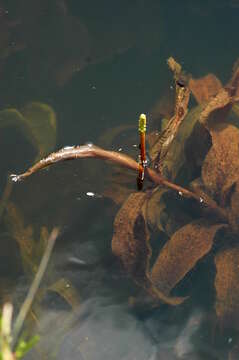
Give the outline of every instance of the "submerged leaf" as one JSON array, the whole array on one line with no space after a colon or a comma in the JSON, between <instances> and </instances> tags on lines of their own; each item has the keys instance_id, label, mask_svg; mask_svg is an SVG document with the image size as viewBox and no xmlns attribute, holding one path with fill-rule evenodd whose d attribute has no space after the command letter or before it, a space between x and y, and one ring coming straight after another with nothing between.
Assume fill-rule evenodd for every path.
<instances>
[{"instance_id":1,"label":"submerged leaf","mask_svg":"<svg viewBox=\"0 0 239 360\"><path fill-rule=\"evenodd\" d=\"M31 143L36 150L38 155L36 160L44 156L50 151L54 149L56 141L56 116L54 111L49 105L37 102L33 102L28 104L23 108L19 111L16 109L8 109L0 111L0 127L15 126L19 128Z\"/></svg>"},{"instance_id":2,"label":"submerged leaf","mask_svg":"<svg viewBox=\"0 0 239 360\"><path fill-rule=\"evenodd\" d=\"M234 65L234 71L231 79L224 88L219 89L218 93L210 100L208 102L205 107L200 116L200 121L209 131L213 130L215 125L217 126L220 123L226 120L226 117L231 109L234 103L238 101L239 91L239 68Z\"/></svg>"},{"instance_id":3,"label":"submerged leaf","mask_svg":"<svg viewBox=\"0 0 239 360\"><path fill-rule=\"evenodd\" d=\"M220 81L215 75L211 73L201 78L197 79L190 78L189 83L189 88L199 104L203 102L209 101L212 97L216 95L222 87L222 85Z\"/></svg>"},{"instance_id":4,"label":"submerged leaf","mask_svg":"<svg viewBox=\"0 0 239 360\"><path fill-rule=\"evenodd\" d=\"M119 211L114 222L114 233L112 241L112 251L120 260L127 272L139 286L143 287L152 297L168 304L175 305L179 304L185 299L181 298L171 298L166 296L158 290L154 288L149 278L149 262L151 255L151 248L149 242L149 234L145 220L142 211L142 207L146 200L148 195L139 191L130 195Z\"/></svg>"},{"instance_id":5,"label":"submerged leaf","mask_svg":"<svg viewBox=\"0 0 239 360\"><path fill-rule=\"evenodd\" d=\"M119 125L119 126L112 128L106 129L103 133L99 138L98 140L99 146L101 146L107 148L112 148L113 144L114 146L115 139L121 135L122 135L123 139L127 134L127 136L131 134L126 133L133 129L135 130L135 126L133 125Z\"/></svg>"},{"instance_id":6,"label":"submerged leaf","mask_svg":"<svg viewBox=\"0 0 239 360\"><path fill-rule=\"evenodd\" d=\"M173 181L177 181L182 180L186 182L192 178L192 175L197 167L200 166L201 159L205 156L205 151L207 151L209 139L201 130L198 120L202 109L201 104L188 113L180 127L177 134L174 139L164 159L162 167L162 171L163 175ZM201 134L200 141L197 140L199 139L198 135Z\"/></svg>"},{"instance_id":7,"label":"submerged leaf","mask_svg":"<svg viewBox=\"0 0 239 360\"><path fill-rule=\"evenodd\" d=\"M159 187L152 195L147 202L146 207L146 211L147 221L152 228L164 232L168 236L170 236L176 231L187 223L192 220L190 216L185 212L181 205L180 201L178 202L178 206L175 206L176 199L175 194L166 188ZM177 195L179 199L181 195Z\"/></svg>"},{"instance_id":8,"label":"submerged leaf","mask_svg":"<svg viewBox=\"0 0 239 360\"><path fill-rule=\"evenodd\" d=\"M193 269L197 262L208 253L209 253L212 247L216 233L220 229L226 225L220 224L210 224L204 219L199 219L186 225L177 231L165 245L161 251L152 269L152 273L151 277L154 285L166 294L169 294L172 289L180 282L189 271Z\"/></svg>"},{"instance_id":9,"label":"submerged leaf","mask_svg":"<svg viewBox=\"0 0 239 360\"><path fill-rule=\"evenodd\" d=\"M215 307L217 316L222 327L227 327L234 328L238 330L239 328L239 274L238 270L239 266L239 247L235 247L233 248L226 249L217 254L215 258L216 272L215 284L216 294L216 302Z\"/></svg>"},{"instance_id":10,"label":"submerged leaf","mask_svg":"<svg viewBox=\"0 0 239 360\"><path fill-rule=\"evenodd\" d=\"M34 260L33 257L34 240L33 239L33 228L30 226L25 226L24 219L20 211L13 202L9 202L6 207L6 211L5 220L8 230L15 239L19 246L24 269L27 273L31 275L36 273L37 269L37 265Z\"/></svg>"},{"instance_id":11,"label":"submerged leaf","mask_svg":"<svg viewBox=\"0 0 239 360\"><path fill-rule=\"evenodd\" d=\"M120 259L128 273L134 278L137 283L145 280L149 259L151 255L151 249L149 243L149 233L142 212L142 208L147 198L147 193L139 192L130 195L119 211L114 222L114 233L112 241L112 249L114 254Z\"/></svg>"},{"instance_id":12,"label":"submerged leaf","mask_svg":"<svg viewBox=\"0 0 239 360\"><path fill-rule=\"evenodd\" d=\"M24 117L29 130L29 139L32 143L38 150L38 159L44 156L55 148L56 140L56 129L57 125L56 120L56 115L53 109L49 105L37 102L33 102L26 105L21 111Z\"/></svg>"},{"instance_id":13,"label":"submerged leaf","mask_svg":"<svg viewBox=\"0 0 239 360\"><path fill-rule=\"evenodd\" d=\"M165 231L165 224L168 217L167 210L167 208L164 194L168 194L169 190L165 188L157 188L157 190L155 191L147 202L146 209L147 220L151 227L157 229L161 231Z\"/></svg>"},{"instance_id":14,"label":"submerged leaf","mask_svg":"<svg viewBox=\"0 0 239 360\"><path fill-rule=\"evenodd\" d=\"M232 101L231 97L229 93L226 89L222 88L215 97L212 98L206 105L200 115L199 120L209 131L214 128L214 126L224 121L225 121L226 117L228 114L231 108Z\"/></svg>"},{"instance_id":15,"label":"submerged leaf","mask_svg":"<svg viewBox=\"0 0 239 360\"><path fill-rule=\"evenodd\" d=\"M239 177L237 173L237 180L234 185L235 186L231 186L226 195L228 195L229 198L230 196L230 206L228 211L229 213L229 222L233 231L238 234L239 230Z\"/></svg>"},{"instance_id":16,"label":"submerged leaf","mask_svg":"<svg viewBox=\"0 0 239 360\"><path fill-rule=\"evenodd\" d=\"M9 202L6 207L6 213L4 219L8 230L11 235L17 242L20 250L22 263L24 270L28 275L33 276L37 272L40 261L45 251L49 235L47 228L43 226L40 231L40 239L38 240L35 239L35 234L34 229L32 225L26 225L23 215L20 210L13 202ZM48 274L51 273L51 265L49 265L48 270Z\"/></svg>"},{"instance_id":17,"label":"submerged leaf","mask_svg":"<svg viewBox=\"0 0 239 360\"><path fill-rule=\"evenodd\" d=\"M80 298L77 290L69 280L64 278L61 278L53 284L46 289L46 291L49 291L57 293L69 304L72 309L77 309L80 303Z\"/></svg>"},{"instance_id":18,"label":"submerged leaf","mask_svg":"<svg viewBox=\"0 0 239 360\"><path fill-rule=\"evenodd\" d=\"M232 125L218 124L211 133L212 137L212 146L205 158L202 168L201 176L204 184L209 193L221 202L225 196L224 194L233 184L238 177L239 167L239 129Z\"/></svg>"},{"instance_id":19,"label":"submerged leaf","mask_svg":"<svg viewBox=\"0 0 239 360\"><path fill-rule=\"evenodd\" d=\"M151 148L150 151L151 158L153 162L154 167L158 169L159 172L161 172L164 164L164 160L179 129L188 111L188 106L190 95L190 90L188 86L188 77L183 73L181 65L176 62L171 56L168 61L169 68L173 71L174 75L175 85L175 103L174 114L168 121L166 126L163 131L159 134L158 138Z\"/></svg>"}]
</instances>

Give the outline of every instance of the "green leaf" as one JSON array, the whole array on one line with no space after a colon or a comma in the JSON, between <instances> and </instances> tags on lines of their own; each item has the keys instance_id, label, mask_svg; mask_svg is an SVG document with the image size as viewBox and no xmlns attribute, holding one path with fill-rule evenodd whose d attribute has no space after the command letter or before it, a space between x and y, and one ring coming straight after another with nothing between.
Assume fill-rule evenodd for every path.
<instances>
[{"instance_id":1,"label":"green leaf","mask_svg":"<svg viewBox=\"0 0 239 360\"><path fill-rule=\"evenodd\" d=\"M25 119L26 127L28 126L29 141L31 139L32 144L37 148L39 153L38 156L40 158L48 153L54 149L56 141L56 116L54 111L49 105L37 102L33 102L26 105L21 111Z\"/></svg>"},{"instance_id":2,"label":"green leaf","mask_svg":"<svg viewBox=\"0 0 239 360\"><path fill-rule=\"evenodd\" d=\"M55 112L49 105L37 102L32 102L23 107L20 111L16 109L7 109L0 111L0 127L15 126L19 128L25 136L30 142L36 150L38 154L36 160L38 160L43 157L50 152L55 148L56 140L56 131L57 125Z\"/></svg>"},{"instance_id":3,"label":"green leaf","mask_svg":"<svg viewBox=\"0 0 239 360\"><path fill-rule=\"evenodd\" d=\"M18 343L16 348L15 355L17 359L21 359L26 353L32 349L39 340L41 338L37 335L35 335L27 341L23 340L20 339Z\"/></svg>"}]
</instances>

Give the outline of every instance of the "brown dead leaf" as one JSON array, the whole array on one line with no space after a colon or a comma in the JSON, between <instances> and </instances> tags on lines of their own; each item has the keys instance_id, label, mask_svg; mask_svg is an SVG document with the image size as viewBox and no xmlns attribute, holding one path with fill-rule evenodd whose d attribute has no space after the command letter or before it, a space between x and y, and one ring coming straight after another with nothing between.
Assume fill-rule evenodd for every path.
<instances>
[{"instance_id":1,"label":"brown dead leaf","mask_svg":"<svg viewBox=\"0 0 239 360\"><path fill-rule=\"evenodd\" d=\"M225 120L234 103L239 100L239 67L234 66L233 74L230 80L224 88L219 89L218 93L207 103L205 107L200 116L199 121L211 132L214 128L214 126Z\"/></svg>"},{"instance_id":2,"label":"brown dead leaf","mask_svg":"<svg viewBox=\"0 0 239 360\"><path fill-rule=\"evenodd\" d=\"M112 251L119 259L127 272L137 284L146 290L154 299L159 300L168 304L175 305L180 304L185 298L171 298L165 295L155 288L153 286L149 278L149 262L151 255L151 248L149 242L149 234L143 214L142 208L149 194L138 192L136 193L132 193L121 208L115 218L114 225L114 232L112 242Z\"/></svg>"},{"instance_id":3,"label":"brown dead leaf","mask_svg":"<svg viewBox=\"0 0 239 360\"><path fill-rule=\"evenodd\" d=\"M204 219L199 219L186 225L177 231L165 245L161 251L152 269L152 275L151 277L154 285L164 293L169 294L172 289L180 282L189 271L193 269L197 262L207 254L211 250L217 231L225 225L221 224L210 224Z\"/></svg>"},{"instance_id":4,"label":"brown dead leaf","mask_svg":"<svg viewBox=\"0 0 239 360\"><path fill-rule=\"evenodd\" d=\"M237 64L236 66L236 62L233 67L233 72L232 77L228 84L227 84L225 88L227 89L231 97L235 97L233 98L237 99L239 95L239 68Z\"/></svg>"},{"instance_id":5,"label":"brown dead leaf","mask_svg":"<svg viewBox=\"0 0 239 360\"><path fill-rule=\"evenodd\" d=\"M197 79L190 78L189 83L189 87L192 93L199 104L203 102L209 101L210 99L216 95L222 87L222 85L220 81L215 75L211 73L201 78Z\"/></svg>"},{"instance_id":6,"label":"brown dead leaf","mask_svg":"<svg viewBox=\"0 0 239 360\"><path fill-rule=\"evenodd\" d=\"M119 211L114 222L114 233L112 241L112 249L114 254L120 259L128 273L139 283L146 275L146 270L148 267L148 262L151 255L151 250L149 244L149 233L144 219L142 213L142 207L147 198L147 194L142 192L137 192L130 195Z\"/></svg>"},{"instance_id":7,"label":"brown dead leaf","mask_svg":"<svg viewBox=\"0 0 239 360\"><path fill-rule=\"evenodd\" d=\"M228 114L231 108L231 104L232 100L229 93L226 89L222 88L215 97L214 97L209 101L200 115L199 120L209 131L214 128L215 124L217 125L219 123L225 121L226 117Z\"/></svg>"},{"instance_id":8,"label":"brown dead leaf","mask_svg":"<svg viewBox=\"0 0 239 360\"><path fill-rule=\"evenodd\" d=\"M239 274L238 270L239 266L239 247L232 248L226 249L217 254L215 258L216 272L215 284L216 294L216 301L215 308L217 316L222 327L228 327L232 328L239 329Z\"/></svg>"},{"instance_id":9,"label":"brown dead leaf","mask_svg":"<svg viewBox=\"0 0 239 360\"><path fill-rule=\"evenodd\" d=\"M222 203L226 189L230 188L238 176L239 170L239 129L232 125L218 124L211 133L212 137L212 146L205 158L202 168L201 174L204 185L209 193Z\"/></svg>"},{"instance_id":10,"label":"brown dead leaf","mask_svg":"<svg viewBox=\"0 0 239 360\"><path fill-rule=\"evenodd\" d=\"M237 180L232 188L232 185L231 188L230 201L229 216L229 222L233 231L235 232L239 232L239 177L237 173Z\"/></svg>"}]
</instances>

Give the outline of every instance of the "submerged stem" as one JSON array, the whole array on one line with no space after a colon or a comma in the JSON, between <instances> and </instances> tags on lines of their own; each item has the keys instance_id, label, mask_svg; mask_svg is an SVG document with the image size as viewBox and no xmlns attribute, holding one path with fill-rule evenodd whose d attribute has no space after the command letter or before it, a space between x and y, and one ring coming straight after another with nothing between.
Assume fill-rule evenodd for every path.
<instances>
[{"instance_id":1,"label":"submerged stem","mask_svg":"<svg viewBox=\"0 0 239 360\"><path fill-rule=\"evenodd\" d=\"M56 239L59 233L59 229L58 228L54 228L51 233L49 237L46 249L41 261L39 268L27 295L27 296L21 307L13 328L13 343L12 347L14 348L16 344L24 322L29 310L30 310L32 304L35 297L36 293L38 290L42 279L48 264Z\"/></svg>"}]
</instances>

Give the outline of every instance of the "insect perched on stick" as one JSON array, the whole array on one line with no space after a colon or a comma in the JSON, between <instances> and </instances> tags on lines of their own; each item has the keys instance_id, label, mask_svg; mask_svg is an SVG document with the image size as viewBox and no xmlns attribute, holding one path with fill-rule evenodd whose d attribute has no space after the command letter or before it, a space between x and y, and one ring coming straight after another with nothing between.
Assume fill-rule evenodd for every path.
<instances>
[{"instance_id":1,"label":"insect perched on stick","mask_svg":"<svg viewBox=\"0 0 239 360\"><path fill-rule=\"evenodd\" d=\"M141 114L139 118L139 128L140 141L139 146L140 152L138 161L139 163L139 171L137 179L137 184L138 190L142 190L145 173L145 167L147 166L146 149L145 141L146 129L146 116L145 114Z\"/></svg>"}]
</instances>

